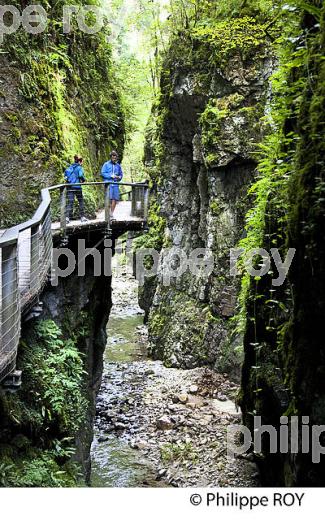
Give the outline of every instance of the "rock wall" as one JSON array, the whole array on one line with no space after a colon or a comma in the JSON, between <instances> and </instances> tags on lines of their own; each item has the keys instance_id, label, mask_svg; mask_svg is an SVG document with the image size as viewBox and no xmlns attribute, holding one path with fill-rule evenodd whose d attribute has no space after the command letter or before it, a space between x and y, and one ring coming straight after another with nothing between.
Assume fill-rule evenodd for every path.
<instances>
[{"instance_id":1,"label":"rock wall","mask_svg":"<svg viewBox=\"0 0 325 520\"><path fill-rule=\"evenodd\" d=\"M298 449L290 437L288 451L271 455L268 435L263 436L262 452L258 458L263 481L266 485L293 486L323 486L325 482L324 458L315 459L318 439L323 445L323 434L308 441L303 451L302 438L302 417L306 417L305 426L311 436L311 427L325 424L324 349L322 338L325 305L324 252L324 142L324 98L325 70L323 60L325 38L324 7L316 1L309 12L305 12L292 47L288 49L281 70L280 102L273 107L274 117L282 123L273 139L277 144L277 155L273 153L268 143L263 179L265 196L261 197L262 191L259 187L260 200L266 203L264 228L254 230L255 235L260 235L263 248L278 247L284 257L289 247L297 251L286 282L279 288L272 287L270 275L258 281L251 281L247 302L247 324L241 402L245 423L253 433L254 417L259 416L263 425L271 425L279 436L281 416L288 417L289 432L295 431L290 426L293 416L298 418L297 431Z\"/></svg>"},{"instance_id":2,"label":"rock wall","mask_svg":"<svg viewBox=\"0 0 325 520\"><path fill-rule=\"evenodd\" d=\"M86 277L78 277L76 272L67 278L60 278L58 287L47 286L40 298L43 303L43 312L39 318L24 322L18 354L17 367L23 374L22 390L14 394L7 394L0 390L0 413L1 423L0 442L1 484L12 487L33 486L72 486L89 483L90 473L90 448L93 436L93 423L95 415L95 398L101 384L103 355L106 344L106 328L111 306L111 277L94 277L92 259L86 263ZM77 251L77 244L75 239L68 244L71 251ZM93 236L93 245L97 244L100 238Z\"/></svg>"},{"instance_id":3,"label":"rock wall","mask_svg":"<svg viewBox=\"0 0 325 520\"><path fill-rule=\"evenodd\" d=\"M315 440L309 439L307 450L302 444L302 416L311 436L311 427L325 424L324 405L324 351L321 338L324 313L324 69L324 4L317 0L301 6L283 6L279 18L277 45L270 47L268 39L251 53L250 45L243 50L239 27L250 23L247 18L227 19L224 33L222 23L211 18L199 23L188 16L186 23L193 27L190 40L186 29L179 29L163 67L161 96L155 108L148 134L147 159L156 200L153 211L161 216L158 222L151 216L153 226L147 240L150 247L155 243L162 251L158 277L148 279L141 295L141 301L147 312L153 356L164 360L167 365L187 368L207 364L228 371L240 364L235 355L242 343L241 331L244 324L244 359L241 394L239 398L245 425L254 433L254 419L259 417L263 425L272 426L279 437L281 416L288 419L289 431L292 417L298 417L298 446L290 438L287 452L272 453L268 433L263 436L261 453L256 454L263 485L294 486L324 486L324 459L315 462ZM294 261L284 284L277 288L271 284L277 269L273 262L270 273L261 278L243 274L238 306L238 282L229 277L229 249L240 241L246 255L251 248L278 249L284 259L290 247L296 250ZM166 287L163 283L164 267L167 263L166 252L170 246L180 247L187 253L197 247L205 247L215 254L215 269L209 277L184 275ZM260 141L263 147L259 158L253 153ZM267 115L271 127L263 128L263 113ZM233 50L229 53L227 38L232 33ZM252 35L258 28L258 22L247 31ZM253 179L257 161L259 176ZM273 68L276 72L270 83L269 78ZM279 63L274 60L272 49L278 57Z\"/></svg>"},{"instance_id":4,"label":"rock wall","mask_svg":"<svg viewBox=\"0 0 325 520\"><path fill-rule=\"evenodd\" d=\"M227 59L222 60L208 38L200 37L193 41L186 32L179 32L177 39L173 39L163 67L160 102L154 108L153 119L149 127L146 160L153 184L153 194L157 197L152 212L158 213L165 225L151 221L153 228L159 227L158 235L164 233L160 245L162 252L158 277L147 280L139 302L148 313L150 307L149 330L153 356L164 360L168 366L191 368L204 365L216 365L224 371L231 370L234 376L239 377L241 337L236 331L233 319L236 314L239 280L230 276L230 249L235 247L244 232L244 216L248 207L247 191L255 176L256 160L254 153L257 143L263 139L264 127L260 120L264 113L269 91L268 79L274 66L272 52L265 37L258 41L258 53L254 45L243 54L240 48L228 50ZM167 262L167 250L172 247L180 248L188 255L197 248L203 248L214 257L214 270L208 275L187 273L171 281L169 286L164 286L163 275ZM245 18L246 29L252 32L256 20ZM153 246L155 232L151 230L146 245Z\"/></svg>"},{"instance_id":5,"label":"rock wall","mask_svg":"<svg viewBox=\"0 0 325 520\"><path fill-rule=\"evenodd\" d=\"M91 36L79 31L73 21L71 34L63 34L62 11L65 2L59 2L52 6L41 1L47 11L48 23L45 31L38 35L29 35L21 28L13 34L5 36L0 55L0 230L30 218L39 203L39 194L42 187L59 183L63 180L63 172L76 153L83 156L87 180L99 180L99 169L112 148L118 148L122 156L125 136L123 110L113 64L111 45L107 43L108 27ZM79 481L85 483L89 476L89 449L92 437L92 423L94 412L94 397L101 380L102 355L105 345L105 328L110 308L110 280L94 277L90 266L84 279L73 276L60 282L58 289L47 288L42 296L44 311L40 318L23 324L22 337L19 349L18 368L23 369L23 384L20 392L11 395L0 393L0 417L1 421L0 444L1 485L16 486L73 486ZM102 200L102 192L85 187L84 192L87 214L91 217ZM58 201L54 198L52 206L52 219L58 215ZM20 12L27 6L24 0L13 2ZM75 5L89 5L85 0L76 0Z\"/></svg>"},{"instance_id":6,"label":"rock wall","mask_svg":"<svg viewBox=\"0 0 325 520\"><path fill-rule=\"evenodd\" d=\"M122 155L124 142L124 116L113 70L111 47L106 41L108 31L104 29L95 35L90 35L80 32L74 25L71 34L63 34L62 23L63 1L51 8L47 1L44 6L48 16L47 29L40 35L29 35L21 27L16 33L5 35L0 55L0 177L1 186L0 201L0 229L28 219L38 205L40 187L57 184L63 181L63 172L76 153L83 156L87 180L99 180L99 170L112 148L118 148ZM85 193L87 213L92 216L97 206L98 197L93 190L86 188ZM27 2L17 0L16 6L21 13ZM88 4L83 0L79 0L76 5Z\"/></svg>"}]
</instances>

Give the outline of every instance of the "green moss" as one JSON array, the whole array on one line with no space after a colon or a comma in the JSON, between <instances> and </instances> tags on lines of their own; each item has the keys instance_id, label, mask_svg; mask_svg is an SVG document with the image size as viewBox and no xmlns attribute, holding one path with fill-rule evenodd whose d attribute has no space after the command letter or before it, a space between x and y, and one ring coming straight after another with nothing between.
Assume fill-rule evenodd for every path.
<instances>
[{"instance_id":1,"label":"green moss","mask_svg":"<svg viewBox=\"0 0 325 520\"><path fill-rule=\"evenodd\" d=\"M270 113L264 119L264 125L268 130L263 142L259 147L259 152L255 155L258 159L258 178L249 191L249 195L255 199L246 217L246 237L240 242L239 247L245 250L239 261L239 269L244 271L244 263L247 255L252 249L262 247L269 250L273 247L282 248L284 256L286 254L285 239L289 215L289 199L288 190L290 178L295 167L295 155L298 138L296 131L287 132L285 123L289 113L294 118L299 114L304 86L304 82L300 80L299 75L305 66L307 49L302 48L296 49L286 40L285 45L278 50L281 56L281 66L271 79L273 86L273 95ZM241 309L239 319L239 326L241 330L245 329L247 304L250 300L261 298L255 282L247 275L242 277L242 286L239 300ZM255 115L252 115L246 106L239 111L247 114L251 125L255 119ZM290 27L294 34L300 29ZM299 79L289 83L291 76Z\"/></svg>"},{"instance_id":2,"label":"green moss","mask_svg":"<svg viewBox=\"0 0 325 520\"><path fill-rule=\"evenodd\" d=\"M140 249L148 248L146 249L152 248L159 252L160 252L164 244L164 240L166 224L166 219L160 216L160 208L157 202L153 198L150 205L148 219L148 225L149 229L148 233L142 235L136 238L133 242L133 250L134 252Z\"/></svg>"},{"instance_id":3,"label":"green moss","mask_svg":"<svg viewBox=\"0 0 325 520\"><path fill-rule=\"evenodd\" d=\"M240 55L244 62L253 57L255 53L259 52L265 43L266 36L263 24L258 23L256 19L248 16L239 18L229 19L221 21L213 21L210 19L207 24L202 23L199 27L194 30L194 35L199 41L208 42L212 52L209 60L225 65L231 57Z\"/></svg>"},{"instance_id":4,"label":"green moss","mask_svg":"<svg viewBox=\"0 0 325 520\"><path fill-rule=\"evenodd\" d=\"M13 123L17 123L19 119L17 114L13 112L4 112L4 115L7 120Z\"/></svg>"},{"instance_id":5,"label":"green moss","mask_svg":"<svg viewBox=\"0 0 325 520\"><path fill-rule=\"evenodd\" d=\"M167 317L160 309L159 312L153 313L150 318L150 334L155 337L161 337L168 322L169 321Z\"/></svg>"},{"instance_id":6,"label":"green moss","mask_svg":"<svg viewBox=\"0 0 325 520\"><path fill-rule=\"evenodd\" d=\"M210 210L213 216L215 217L219 216L219 215L222 210L222 208L219 201L218 200L214 200L212 199L210 203Z\"/></svg>"},{"instance_id":7,"label":"green moss","mask_svg":"<svg viewBox=\"0 0 325 520\"><path fill-rule=\"evenodd\" d=\"M205 147L206 148L210 148L215 144L218 139L220 133L221 127L221 123L223 119L227 118L229 111L228 107L220 106L220 103L218 99L211 99L208 103L206 108L200 117L200 121L202 132L202 141Z\"/></svg>"},{"instance_id":8,"label":"green moss","mask_svg":"<svg viewBox=\"0 0 325 520\"><path fill-rule=\"evenodd\" d=\"M40 321L36 327L31 329L25 341L21 342L19 352L18 367L23 370L24 384L21 391L15 394L1 394L0 399L1 415L5 426L0 436L0 478L3 486L76 486L78 475L78 467L71 463L71 457L74 453L74 436L84 421L88 403L84 396L83 381L84 362L77 348L77 335L67 341L54 321ZM27 437L19 432L29 433Z\"/></svg>"},{"instance_id":9,"label":"green moss","mask_svg":"<svg viewBox=\"0 0 325 520\"><path fill-rule=\"evenodd\" d=\"M87 180L99 180L99 169L108 156L111 148L118 148L122 155L124 144L124 115L113 67L111 46L107 42L107 27L95 35L87 35L78 31L72 35L62 35L62 13L57 6L50 11L47 30L36 38L22 30L5 38L4 47L5 53L11 56L12 78L14 85L13 97L19 91L21 107L19 112L5 111L4 116L6 125L14 138L7 141L2 149L1 155L19 161L24 158L24 198L20 197L21 178L17 181L15 177L5 188L5 200L0 209L0 227L7 227L21 221L26 214L30 218L38 203L39 195L35 188L40 186L57 184L63 181L63 172L76 153L83 156ZM103 201L101 190L85 190L86 208L88 216L94 216L94 211ZM5 171L5 160L0 166Z\"/></svg>"},{"instance_id":10,"label":"green moss","mask_svg":"<svg viewBox=\"0 0 325 520\"><path fill-rule=\"evenodd\" d=\"M246 325L245 356L243 375L243 398L244 420L249 421L250 414L257 413L263 416L265 424L278 424L281 415L294 416L308 415L312 424L322 424L324 420L323 363L323 351L318 338L322 336L324 297L323 284L324 232L324 143L325 69L322 56L324 55L325 11L323 6L320 21L304 13L302 24L290 27L293 41L300 43L291 45L288 39L281 40L281 66L274 78L272 117L272 132L265 140L259 167L261 174L257 184L253 188L256 195L256 202L248 217L247 227L248 235L243 247L278 247L283 257L290 246L296 249L296 256L287 279L281 288L271 287L271 277L266 277L245 287L247 320ZM317 484L323 480L322 465L318 467L306 458L300 470L293 467L289 457L278 462L265 451L266 461L264 470L269 473L270 463L274 466L276 474L273 481L297 486L300 482ZM310 8L318 10L314 4Z\"/></svg>"},{"instance_id":11,"label":"green moss","mask_svg":"<svg viewBox=\"0 0 325 520\"><path fill-rule=\"evenodd\" d=\"M210 310L209 306L204 306L188 296L185 292L175 291L172 293L167 290L161 290L159 307L153 307L149 317L149 336L152 342L152 354L159 359L163 360L166 366L172 366L174 363L175 353L177 352L178 360L180 364L186 363L186 358L191 357L191 366L203 366L213 363L213 356L207 343L206 337L211 327L218 327L219 320L214 318Z\"/></svg>"}]
</instances>

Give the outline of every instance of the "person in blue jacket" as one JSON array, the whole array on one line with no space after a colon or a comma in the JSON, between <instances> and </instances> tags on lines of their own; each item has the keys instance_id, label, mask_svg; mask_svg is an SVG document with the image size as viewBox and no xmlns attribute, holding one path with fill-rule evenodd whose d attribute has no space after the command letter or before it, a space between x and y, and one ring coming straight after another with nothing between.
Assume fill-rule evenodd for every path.
<instances>
[{"instance_id":1,"label":"person in blue jacket","mask_svg":"<svg viewBox=\"0 0 325 520\"><path fill-rule=\"evenodd\" d=\"M118 162L118 154L116 151L112 151L110 155L110 160L103 165L101 173L104 182L110 182L114 183L110 185L111 214L112 217L117 203L120 199L120 193L118 183L123 179L123 173L122 168Z\"/></svg>"},{"instance_id":2,"label":"person in blue jacket","mask_svg":"<svg viewBox=\"0 0 325 520\"><path fill-rule=\"evenodd\" d=\"M68 197L67 216L66 220L68 224L72 218L73 212L74 198L76 197L78 201L79 206L80 218L81 222L86 222L83 195L82 188L79 184L79 186L68 186L67 193ZM73 184L84 183L85 179L84 172L82 167L83 159L76 155L74 158L74 163L68 167L65 171L65 181L69 184Z\"/></svg>"}]
</instances>

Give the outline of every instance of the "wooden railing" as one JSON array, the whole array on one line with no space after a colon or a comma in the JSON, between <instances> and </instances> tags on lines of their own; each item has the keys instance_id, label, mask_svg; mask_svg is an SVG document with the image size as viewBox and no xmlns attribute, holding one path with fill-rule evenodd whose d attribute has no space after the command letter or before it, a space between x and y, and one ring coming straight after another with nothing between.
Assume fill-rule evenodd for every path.
<instances>
[{"instance_id":1,"label":"wooden railing","mask_svg":"<svg viewBox=\"0 0 325 520\"><path fill-rule=\"evenodd\" d=\"M16 361L21 329L21 314L35 302L47 281L51 270L52 258L52 233L51 204L54 193L60 193L60 211L61 233L66 234L66 199L68 186L64 184L41 190L41 202L33 218L28 221L7 230L0 238L0 382L14 370ZM128 196L132 210L130 216L139 218L146 222L148 209L148 185L144 183L118 183L123 186L132 188L122 196ZM103 186L103 198L105 185L105 229L111 230L112 218L110 214L109 183L95 183L85 183L81 186Z\"/></svg>"}]
</instances>

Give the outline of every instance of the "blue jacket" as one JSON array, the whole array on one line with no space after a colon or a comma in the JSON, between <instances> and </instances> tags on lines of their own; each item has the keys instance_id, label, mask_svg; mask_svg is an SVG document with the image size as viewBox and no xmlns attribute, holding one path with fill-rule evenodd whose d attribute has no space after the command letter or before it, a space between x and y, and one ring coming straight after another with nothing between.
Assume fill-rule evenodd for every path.
<instances>
[{"instance_id":1,"label":"blue jacket","mask_svg":"<svg viewBox=\"0 0 325 520\"><path fill-rule=\"evenodd\" d=\"M85 178L83 169L79 163L74 163L67 168L65 172L65 180L70 184L75 184L86 181L85 180ZM76 186L72 189L81 189L81 186Z\"/></svg>"},{"instance_id":2,"label":"blue jacket","mask_svg":"<svg viewBox=\"0 0 325 520\"><path fill-rule=\"evenodd\" d=\"M123 171L120 165L121 164L115 163L115 164L111 161L109 161L104 164L102 168L101 175L102 176L104 181L111 182L119 182L122 180L123 176ZM114 179L114 175L118 177L118 179Z\"/></svg>"}]
</instances>

